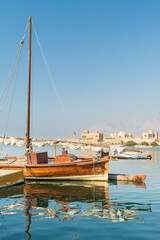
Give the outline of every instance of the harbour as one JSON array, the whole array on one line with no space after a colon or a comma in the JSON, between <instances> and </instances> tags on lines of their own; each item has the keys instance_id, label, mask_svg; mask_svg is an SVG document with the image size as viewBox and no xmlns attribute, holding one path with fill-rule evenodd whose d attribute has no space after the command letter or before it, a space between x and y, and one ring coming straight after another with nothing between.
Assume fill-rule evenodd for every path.
<instances>
[{"instance_id":1,"label":"harbour","mask_svg":"<svg viewBox=\"0 0 160 240\"><path fill-rule=\"evenodd\" d=\"M31 96L32 76L31 71L32 63L32 29L34 30L35 36L49 77L54 87L55 92L63 110L74 135L78 138L77 134L72 125L72 122L65 109L64 105L56 88L53 78L51 74L43 51L31 16L30 15L28 20L22 39L19 43L19 46L9 74L4 86L0 99L2 99L2 104L1 109L4 108L4 104L14 76L19 60L21 56L23 47L26 40L26 34L28 30L28 64L27 83L27 104L26 108L27 112L26 117L26 136L22 141L22 138L7 137L5 133L0 140L2 145L16 145L20 147L25 146L25 152L21 159L16 156L5 156L1 161L0 165L1 173L3 174L2 170L21 170L23 174L24 180L30 179L33 180L49 180L96 181L107 181L109 178L112 179L132 181L142 181L146 178L146 174L141 175L131 176L124 174L119 177L119 173L115 175L112 174L108 175L109 162L110 160L125 159L151 159L151 155L145 156L142 151L130 149L126 149L122 146L110 146L108 147L94 144L84 145L80 143L77 145L68 144L57 140L57 143L49 141L46 143L54 146L54 158L48 156L48 152L36 152L33 148L34 145L39 147L43 145L43 142L37 142L31 135ZM69 153L66 149L68 147L74 150L83 149L88 153L88 150L91 150L91 157L77 156ZM61 155L56 155L56 144L60 144L62 151ZM89 134L88 130L82 132L82 138L86 138L86 133L92 139L93 134ZM7 131L8 123L12 105L12 101L11 101L8 118L6 123L5 132ZM95 138L103 139L103 134L96 132ZM6 175L2 178L6 178L6 187L8 184L7 179L10 177ZM158 138L158 134L148 134ZM12 100L13 100L14 93L13 91ZM18 182L17 178L14 183Z\"/></svg>"},{"instance_id":2,"label":"harbour","mask_svg":"<svg viewBox=\"0 0 160 240\"><path fill-rule=\"evenodd\" d=\"M160 101L159 60L160 53L159 42L160 35L158 31L160 20L158 1L124 1L120 0L84 1L42 1L36 2L29 0L25 2L17 0L0 2L1 19L0 62L0 240L32 240L36 239L79 240L91 239L96 240L133 240L160 239L159 217L160 207L160 114L157 105Z\"/></svg>"},{"instance_id":3,"label":"harbour","mask_svg":"<svg viewBox=\"0 0 160 240\"><path fill-rule=\"evenodd\" d=\"M160 153L159 149L155 149L151 153L153 157L152 160L142 161L129 161L121 160L121 162L112 161L110 164L110 171L114 173L118 171L121 173L126 172L133 174L143 172L147 175L145 182L131 182L113 181L93 183L85 182L58 182L40 182L28 181L21 185L9 187L0 190L0 203L1 219L0 230L2 239L10 239L14 238L19 239L44 239L47 233L48 240L54 238L60 239L64 238L69 239L82 239L91 237L96 238L100 236L102 239L109 238L115 239L119 238L128 239L140 239L152 239L159 239L160 234L159 225L159 209L160 205L159 198L160 190L158 184L160 179L159 175L160 165ZM49 152L54 150L50 147L48 147ZM5 146L7 152L10 147ZM97 227L101 233L97 233ZM143 237L141 234L143 231Z\"/></svg>"},{"instance_id":4,"label":"harbour","mask_svg":"<svg viewBox=\"0 0 160 240\"><path fill-rule=\"evenodd\" d=\"M142 182L146 179L146 174L132 175L121 173L108 173L109 161L118 161L118 158L113 158L106 156L106 158L101 158L96 154L96 166L92 159L93 157L86 158L79 157L73 154L77 154L76 150L72 151L67 155L61 155L61 147L58 147L56 153L58 153L58 158L64 158L68 157L76 156L76 161L74 160L75 164L66 162L62 159L63 160L60 164L56 163L56 157L47 157L46 163L43 162L37 163L36 157L33 161L29 160L29 164L24 154L25 150L25 146L21 149L17 146L9 146L1 145L1 149L0 170L1 177L0 180L1 187L7 187L11 185L15 185L25 181L26 180L47 180L56 181L60 180L65 181L96 181L102 181L107 182L108 180ZM53 146L47 147L42 147L38 153L40 155L43 153L53 155ZM100 174L101 162L106 164L107 159L106 175ZM130 154L127 160L135 160L137 159L135 157L132 159ZM83 166L83 160L85 165L85 171L83 174L83 170L81 166ZM136 150L130 149L132 151L128 153L135 154ZM76 175L74 168L75 165L79 175ZM13 155L13 152L17 153L17 156L10 156L11 152ZM138 160L147 160L152 158L150 156L149 158L139 159ZM64 166L63 175L59 173ZM37 152L32 156L37 157ZM72 171L72 173L68 175L68 171ZM123 154L120 159L124 159ZM94 150L98 147L94 146ZM47 149L46 153L43 149ZM88 152L88 150L85 149L85 152ZM54 148L54 155L55 153L55 146ZM80 156L83 154L79 152ZM96 176L96 170L98 174ZM66 142L65 145L66 148ZM98 149L99 152L99 146ZM97 165L97 170L96 169Z\"/></svg>"}]
</instances>

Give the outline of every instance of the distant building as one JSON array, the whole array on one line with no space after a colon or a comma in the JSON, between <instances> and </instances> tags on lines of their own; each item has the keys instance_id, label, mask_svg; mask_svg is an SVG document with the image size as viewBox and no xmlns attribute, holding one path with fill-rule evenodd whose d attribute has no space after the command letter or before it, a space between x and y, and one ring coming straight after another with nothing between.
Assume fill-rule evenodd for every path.
<instances>
[{"instance_id":1,"label":"distant building","mask_svg":"<svg viewBox=\"0 0 160 240\"><path fill-rule=\"evenodd\" d=\"M158 132L155 132L152 130L148 131L144 131L142 134L142 137L145 139L153 139L157 140L158 138Z\"/></svg>"},{"instance_id":2,"label":"distant building","mask_svg":"<svg viewBox=\"0 0 160 240\"><path fill-rule=\"evenodd\" d=\"M115 139L113 138L118 138L118 133L111 133L110 136L110 138Z\"/></svg>"},{"instance_id":3,"label":"distant building","mask_svg":"<svg viewBox=\"0 0 160 240\"><path fill-rule=\"evenodd\" d=\"M100 142L103 141L103 134L97 131L93 133L90 133L89 130L84 130L82 133L81 138L82 136L82 140L88 140L96 142Z\"/></svg>"},{"instance_id":4,"label":"distant building","mask_svg":"<svg viewBox=\"0 0 160 240\"><path fill-rule=\"evenodd\" d=\"M110 137L113 138L133 138L133 135L130 133L126 133L122 131L118 132L120 133L114 133L110 134Z\"/></svg>"}]
</instances>

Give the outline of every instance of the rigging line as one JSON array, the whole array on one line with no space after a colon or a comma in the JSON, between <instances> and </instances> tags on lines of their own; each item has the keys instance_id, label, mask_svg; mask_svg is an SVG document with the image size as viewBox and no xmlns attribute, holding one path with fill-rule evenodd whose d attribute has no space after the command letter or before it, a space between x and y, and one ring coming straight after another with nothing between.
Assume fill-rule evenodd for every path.
<instances>
[{"instance_id":1,"label":"rigging line","mask_svg":"<svg viewBox=\"0 0 160 240\"><path fill-rule=\"evenodd\" d=\"M5 136L7 131L8 125L9 120L12 106L13 102L14 95L15 93L16 86L18 78L18 75L20 67L21 59L23 58L20 58L19 63L19 68L18 69L16 78L14 87L12 95L11 102L10 104L8 117L6 122L6 126L4 134L4 138Z\"/></svg>"},{"instance_id":2,"label":"rigging line","mask_svg":"<svg viewBox=\"0 0 160 240\"><path fill-rule=\"evenodd\" d=\"M8 77L6 81L3 89L0 97L0 102L2 98L6 87L8 83L12 70L14 65L19 51L21 44L20 42L18 49L14 60L9 73Z\"/></svg>"},{"instance_id":3,"label":"rigging line","mask_svg":"<svg viewBox=\"0 0 160 240\"><path fill-rule=\"evenodd\" d=\"M34 136L34 121L33 123L34 117L34 110L33 112L34 108L33 99L33 94L34 90L33 81L31 81L31 90L32 88L31 95L31 127L32 139ZM33 61L31 61L31 69L33 69L33 67L32 68L33 64ZM31 72L31 80L33 75L33 70Z\"/></svg>"},{"instance_id":4,"label":"rigging line","mask_svg":"<svg viewBox=\"0 0 160 240\"><path fill-rule=\"evenodd\" d=\"M17 58L20 47L22 43L23 42L24 42L25 37L28 26L28 22L27 24L23 35L23 37L20 43L15 57L10 70L8 77L6 81L3 89L0 97L0 102L2 98L5 91L5 89L8 83L12 70L15 64L15 62Z\"/></svg>"},{"instance_id":5,"label":"rigging line","mask_svg":"<svg viewBox=\"0 0 160 240\"><path fill-rule=\"evenodd\" d=\"M8 119L7 117L6 125L3 137L3 139L5 139L8 125L9 120L12 106L13 100L14 95L17 81L18 77L18 75L20 67L20 62L22 58L20 58L18 72L17 70L17 75L14 87L13 91L10 105L9 110ZM2 151L4 144L3 142L3 144L0 149L2 150L0 151Z\"/></svg>"},{"instance_id":6,"label":"rigging line","mask_svg":"<svg viewBox=\"0 0 160 240\"><path fill-rule=\"evenodd\" d=\"M53 78L51 73L47 62L41 46L38 36L33 23L33 19L32 22L33 27L36 37L38 43L42 56L45 66L49 76L51 82L57 97L64 113L69 124L73 132L77 139L78 139L78 137L75 131L72 123L70 118L69 117L67 112L62 101L62 99L61 99L56 86Z\"/></svg>"},{"instance_id":7,"label":"rigging line","mask_svg":"<svg viewBox=\"0 0 160 240\"><path fill-rule=\"evenodd\" d=\"M20 55L23 47L24 41L22 42L21 40L21 48L18 55L17 60L15 64L15 65L11 78L8 86L7 91L5 95L2 103L0 108L0 112L1 112L6 98L11 84L15 71L17 66Z\"/></svg>"},{"instance_id":8,"label":"rigging line","mask_svg":"<svg viewBox=\"0 0 160 240\"><path fill-rule=\"evenodd\" d=\"M2 109L7 95L8 93L9 88L13 78L17 64L22 50L24 42L24 39L23 42L21 40L21 47L18 57L14 70L12 74L12 76L8 87L7 92L3 100L3 102L1 106L0 111L0 113ZM12 102L11 101L11 106L10 105L9 113L6 126L3 137L4 140L5 138L5 136L7 129L9 119L11 107L12 106ZM1 150L2 152L2 148L1 146ZM13 100L13 95L12 98ZM14 90L13 91L14 93Z\"/></svg>"}]
</instances>

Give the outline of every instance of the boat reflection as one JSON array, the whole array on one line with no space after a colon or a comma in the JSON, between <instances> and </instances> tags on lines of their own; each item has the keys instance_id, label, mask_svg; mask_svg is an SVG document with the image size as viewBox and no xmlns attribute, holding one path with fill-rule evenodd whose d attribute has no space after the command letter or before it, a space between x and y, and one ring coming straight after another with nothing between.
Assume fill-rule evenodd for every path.
<instances>
[{"instance_id":1,"label":"boat reflection","mask_svg":"<svg viewBox=\"0 0 160 240\"><path fill-rule=\"evenodd\" d=\"M109 221L126 221L132 219L138 215L138 208L139 204L135 203L133 209L133 202L131 205L127 204L127 208L125 208L125 204L119 204L118 200L110 200L108 190L108 183L99 182L97 185L89 183L71 182L58 182L53 184L41 183L40 184L30 183L25 184L24 189L25 196L27 209L32 210L31 216L38 217L37 220L41 220L45 218L58 218L59 221L72 220L76 218L90 217L95 219L100 218L106 219ZM141 205L141 210L143 205L145 211L150 211L150 205L146 204ZM139 183L139 186L145 188L145 184ZM52 207L50 206L49 201L53 201ZM138 182L134 184L138 186ZM116 184L113 181L112 184ZM35 212L32 211L36 210Z\"/></svg>"},{"instance_id":2,"label":"boat reflection","mask_svg":"<svg viewBox=\"0 0 160 240\"><path fill-rule=\"evenodd\" d=\"M101 182L94 183L82 182L45 182L37 183L31 182L27 182L23 185L18 187L14 187L3 190L0 191L0 197L3 198L17 194L21 200L19 204L16 197L15 204L10 204L6 206L2 207L0 205L0 210L3 215L8 214L16 214L16 211L22 211L27 219L27 225L25 231L29 240L31 236L29 232L31 222L40 221L45 221L45 219L55 219L55 221L59 221L78 220L86 218L91 220L100 219L104 219L109 222L118 222L127 221L133 219L144 219L140 215L142 211L151 211L151 204L145 204L134 202L130 203L126 202L120 202L116 199L109 198L108 186L116 185L116 191L118 191L119 186L117 186L117 182L111 182L107 183ZM134 187L139 187L146 188L145 184L140 183L136 182Z\"/></svg>"},{"instance_id":3,"label":"boat reflection","mask_svg":"<svg viewBox=\"0 0 160 240\"><path fill-rule=\"evenodd\" d=\"M112 185L116 185L114 184L119 185L124 185L137 186L135 187L146 189L146 185L145 182L133 181L121 181L115 180L111 180L108 182Z\"/></svg>"},{"instance_id":4,"label":"boat reflection","mask_svg":"<svg viewBox=\"0 0 160 240\"><path fill-rule=\"evenodd\" d=\"M42 212L36 212L31 215L34 216L42 216L36 220L41 220L45 218L59 218L60 221L69 220L73 219L74 216L78 215L78 217L82 216L86 216L89 214L88 209L91 216L94 205L101 208L104 205L108 207L109 198L108 189L108 183L102 183L104 182L97 183L98 185L93 184L89 183L75 182L54 182L53 184L43 183L37 184L33 183L29 183L25 184L24 189L25 196L26 200L26 205L29 210L45 210ZM88 204L87 210L83 210L83 203ZM52 209L50 208L49 201L53 201Z\"/></svg>"}]
</instances>

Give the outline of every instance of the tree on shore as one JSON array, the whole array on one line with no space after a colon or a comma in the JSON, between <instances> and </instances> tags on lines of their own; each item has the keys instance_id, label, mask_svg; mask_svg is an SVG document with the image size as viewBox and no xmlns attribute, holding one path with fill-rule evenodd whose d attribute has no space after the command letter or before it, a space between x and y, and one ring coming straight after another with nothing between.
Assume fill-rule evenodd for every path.
<instances>
[{"instance_id":1,"label":"tree on shore","mask_svg":"<svg viewBox=\"0 0 160 240\"><path fill-rule=\"evenodd\" d=\"M144 142L141 143L141 145L149 146L149 143L144 141Z\"/></svg>"},{"instance_id":2,"label":"tree on shore","mask_svg":"<svg viewBox=\"0 0 160 240\"><path fill-rule=\"evenodd\" d=\"M160 145L157 144L157 142L152 142L151 145L152 147L156 147Z\"/></svg>"},{"instance_id":3,"label":"tree on shore","mask_svg":"<svg viewBox=\"0 0 160 240\"><path fill-rule=\"evenodd\" d=\"M133 146L137 145L137 143L133 141L128 141L126 144L126 146Z\"/></svg>"}]
</instances>

